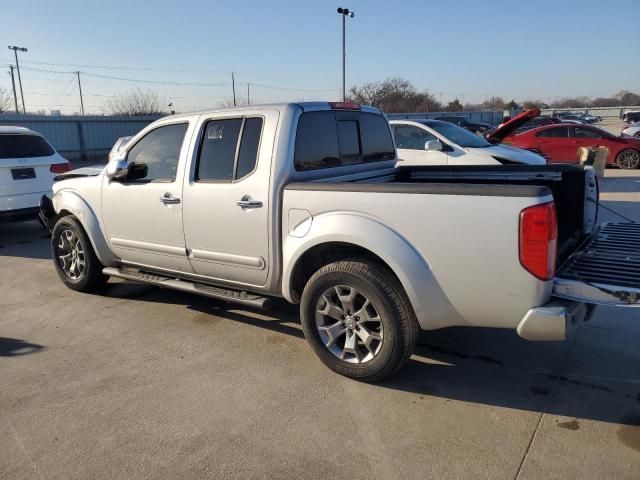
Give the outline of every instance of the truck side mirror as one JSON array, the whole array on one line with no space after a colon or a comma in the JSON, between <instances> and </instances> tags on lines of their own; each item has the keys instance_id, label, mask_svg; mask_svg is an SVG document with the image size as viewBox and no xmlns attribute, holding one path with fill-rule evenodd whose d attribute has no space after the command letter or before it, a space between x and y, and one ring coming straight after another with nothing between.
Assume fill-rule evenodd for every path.
<instances>
[{"instance_id":1,"label":"truck side mirror","mask_svg":"<svg viewBox=\"0 0 640 480\"><path fill-rule=\"evenodd\" d=\"M106 168L106 175L109 179L114 180L122 180L128 176L129 170L127 162L125 158L116 158L109 161Z\"/></svg>"},{"instance_id":2,"label":"truck side mirror","mask_svg":"<svg viewBox=\"0 0 640 480\"><path fill-rule=\"evenodd\" d=\"M425 147L423 148L427 151L442 151L443 149L442 143L438 140L430 140L425 142Z\"/></svg>"}]
</instances>

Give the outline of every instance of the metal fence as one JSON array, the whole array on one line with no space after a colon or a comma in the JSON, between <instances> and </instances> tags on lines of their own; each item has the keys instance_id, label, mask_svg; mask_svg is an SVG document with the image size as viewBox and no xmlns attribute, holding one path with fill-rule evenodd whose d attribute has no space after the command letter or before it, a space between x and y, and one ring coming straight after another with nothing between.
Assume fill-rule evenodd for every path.
<instances>
[{"instance_id":1,"label":"metal fence","mask_svg":"<svg viewBox=\"0 0 640 480\"><path fill-rule=\"evenodd\" d=\"M156 116L53 116L4 114L0 116L0 125L22 126L41 133L57 151L70 161L83 160L90 160L98 162L106 161L106 156L118 137L134 135L147 125L160 117Z\"/></svg>"},{"instance_id":2,"label":"metal fence","mask_svg":"<svg viewBox=\"0 0 640 480\"><path fill-rule=\"evenodd\" d=\"M590 114L602 117L604 119L621 119L623 114L628 111L640 111L640 106L623 106L621 107L604 107L582 108L566 108L544 109L540 110L542 115L549 115L551 116L559 112L570 112Z\"/></svg>"},{"instance_id":3,"label":"metal fence","mask_svg":"<svg viewBox=\"0 0 640 480\"><path fill-rule=\"evenodd\" d=\"M405 119L409 120L414 119L437 119L438 117L447 116L463 117L471 122L489 123L487 124L497 125L501 123L504 115L504 111L474 111L472 112L431 112L409 113L388 113L386 114L389 120L394 120Z\"/></svg>"}]
</instances>

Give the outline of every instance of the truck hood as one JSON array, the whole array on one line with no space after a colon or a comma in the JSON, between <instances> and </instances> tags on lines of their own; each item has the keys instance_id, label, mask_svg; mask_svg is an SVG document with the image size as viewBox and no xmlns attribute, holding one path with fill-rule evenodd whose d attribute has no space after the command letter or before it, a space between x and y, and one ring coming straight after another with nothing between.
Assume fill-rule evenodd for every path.
<instances>
[{"instance_id":1,"label":"truck hood","mask_svg":"<svg viewBox=\"0 0 640 480\"><path fill-rule=\"evenodd\" d=\"M524 111L503 124L486 137L487 140L492 143L500 143L508 136L514 132L518 128L523 125L528 121L539 116L541 113L540 109L536 108L532 108Z\"/></svg>"},{"instance_id":2,"label":"truck hood","mask_svg":"<svg viewBox=\"0 0 640 480\"><path fill-rule=\"evenodd\" d=\"M477 148L467 148L465 149L471 153L481 155L488 155L497 159L498 161L505 160L505 163L511 162L530 165L546 165L546 160L542 156L530 151L507 145L501 144L499 145L493 145L489 147Z\"/></svg>"},{"instance_id":3,"label":"truck hood","mask_svg":"<svg viewBox=\"0 0 640 480\"><path fill-rule=\"evenodd\" d=\"M96 176L100 174L104 169L107 165L101 164L91 166L78 168L64 173L56 176L54 179L55 182L62 180L81 177Z\"/></svg>"}]
</instances>

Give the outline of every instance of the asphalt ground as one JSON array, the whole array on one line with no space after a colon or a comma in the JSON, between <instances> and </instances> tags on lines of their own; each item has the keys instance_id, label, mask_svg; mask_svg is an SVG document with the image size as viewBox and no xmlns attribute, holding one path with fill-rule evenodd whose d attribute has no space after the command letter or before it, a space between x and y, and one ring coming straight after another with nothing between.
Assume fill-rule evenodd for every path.
<instances>
[{"instance_id":1,"label":"asphalt ground","mask_svg":"<svg viewBox=\"0 0 640 480\"><path fill-rule=\"evenodd\" d=\"M640 310L598 307L593 319L582 327L572 342L533 343L520 339L513 331L457 328L425 333L411 361L398 375L380 384L363 384L336 375L322 365L305 343L294 307L279 301L271 312L254 311L200 297L113 280L102 295L79 294L64 287L52 269L47 234L35 221L0 225L0 479L277 478L432 479L639 479L640 471ZM632 220L640 221L640 173L609 169L601 184L603 205ZM601 220L621 220L615 214L602 209Z\"/></svg>"}]
</instances>

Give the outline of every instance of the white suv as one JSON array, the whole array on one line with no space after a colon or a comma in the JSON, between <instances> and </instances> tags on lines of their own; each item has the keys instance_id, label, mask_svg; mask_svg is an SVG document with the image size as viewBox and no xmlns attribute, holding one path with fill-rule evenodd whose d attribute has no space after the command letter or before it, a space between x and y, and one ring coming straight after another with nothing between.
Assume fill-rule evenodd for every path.
<instances>
[{"instance_id":1,"label":"white suv","mask_svg":"<svg viewBox=\"0 0 640 480\"><path fill-rule=\"evenodd\" d=\"M51 191L54 177L71 169L71 164L64 158L38 133L23 127L5 126L0 126L0 220L14 220L31 217L36 218L39 211L40 198Z\"/></svg>"}]
</instances>

